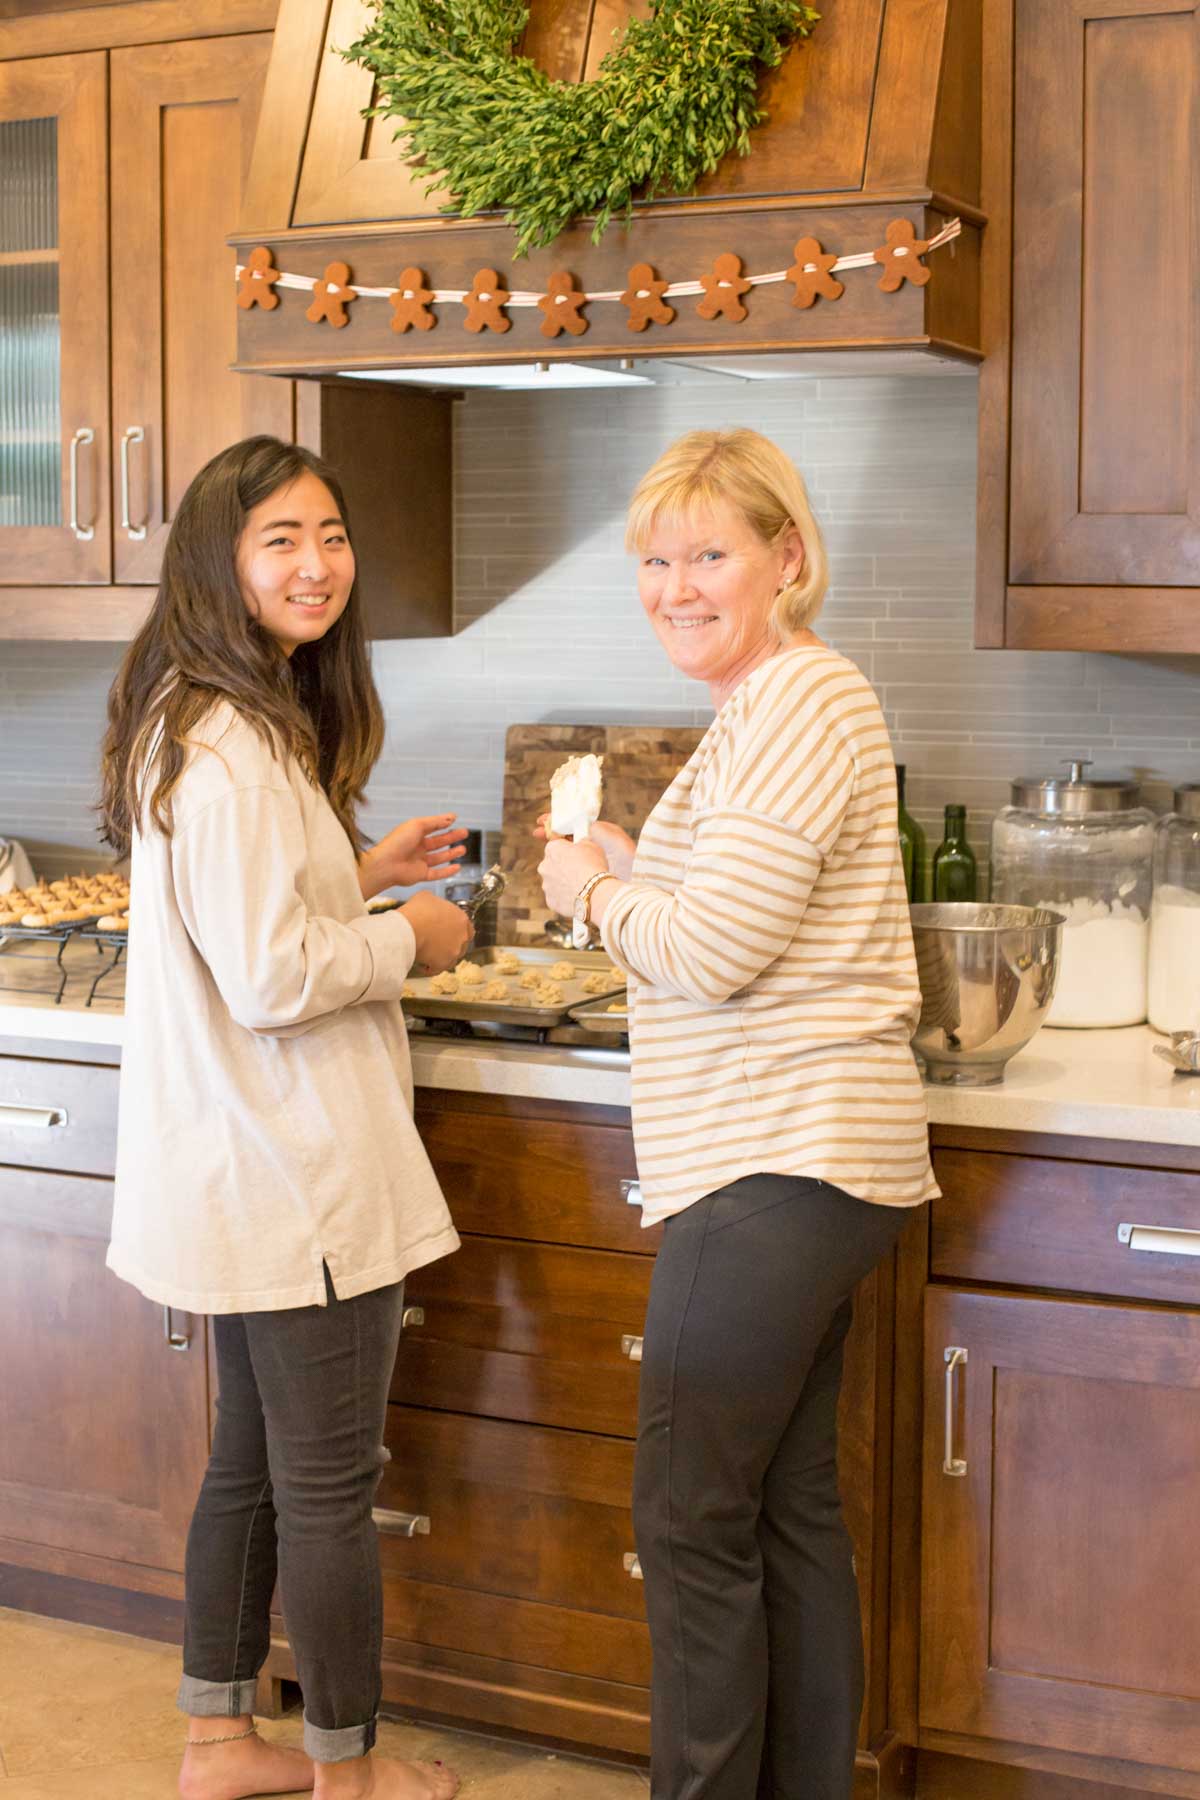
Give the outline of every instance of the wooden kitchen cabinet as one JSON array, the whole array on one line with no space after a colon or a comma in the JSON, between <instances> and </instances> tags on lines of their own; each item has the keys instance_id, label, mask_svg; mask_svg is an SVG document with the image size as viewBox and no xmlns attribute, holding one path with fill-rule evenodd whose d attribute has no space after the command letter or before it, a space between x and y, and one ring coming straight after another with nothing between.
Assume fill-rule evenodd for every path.
<instances>
[{"instance_id":1,"label":"wooden kitchen cabinet","mask_svg":"<svg viewBox=\"0 0 1200 1800\"><path fill-rule=\"evenodd\" d=\"M236 359L235 254L223 241L239 206L273 35L260 33L115 50L111 56L112 277L113 409L110 454L115 486L114 579L119 583L156 583L169 524L192 476L219 450L245 436L263 432L289 441L293 434L292 384L279 379L237 375L229 367Z\"/></svg>"},{"instance_id":2,"label":"wooden kitchen cabinet","mask_svg":"<svg viewBox=\"0 0 1200 1800\"><path fill-rule=\"evenodd\" d=\"M1200 161L1200 6L1189 0L989 0L985 37L984 347L989 357L982 370L977 642L984 646L1113 651L1200 651L1200 439L1193 428L1200 353L1200 246L1193 225L1193 175Z\"/></svg>"}]
</instances>

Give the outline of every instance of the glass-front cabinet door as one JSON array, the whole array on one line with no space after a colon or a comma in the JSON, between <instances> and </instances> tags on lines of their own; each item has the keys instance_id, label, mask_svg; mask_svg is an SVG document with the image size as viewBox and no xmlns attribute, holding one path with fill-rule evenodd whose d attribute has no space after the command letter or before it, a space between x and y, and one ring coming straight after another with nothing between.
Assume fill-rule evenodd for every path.
<instances>
[{"instance_id":1,"label":"glass-front cabinet door","mask_svg":"<svg viewBox=\"0 0 1200 1800\"><path fill-rule=\"evenodd\" d=\"M109 311L107 270L108 200L106 73L103 52L0 63L0 586L106 583L111 575L109 439Z\"/></svg>"}]
</instances>

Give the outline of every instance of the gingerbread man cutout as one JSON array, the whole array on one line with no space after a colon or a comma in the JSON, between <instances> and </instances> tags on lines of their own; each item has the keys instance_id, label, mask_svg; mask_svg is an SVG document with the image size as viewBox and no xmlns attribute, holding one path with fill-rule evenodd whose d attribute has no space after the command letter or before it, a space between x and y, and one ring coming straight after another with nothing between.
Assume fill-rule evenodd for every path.
<instances>
[{"instance_id":1,"label":"gingerbread man cutout","mask_svg":"<svg viewBox=\"0 0 1200 1800\"><path fill-rule=\"evenodd\" d=\"M705 290L705 298L698 303L697 312L700 317L710 321L722 316L733 322L739 322L747 318L747 310L741 301L741 295L749 291L752 282L741 277L741 258L731 253L722 253L715 258L713 274L700 276L700 281Z\"/></svg>"},{"instance_id":2,"label":"gingerbread man cutout","mask_svg":"<svg viewBox=\"0 0 1200 1800\"><path fill-rule=\"evenodd\" d=\"M421 269L411 266L401 272L398 290L390 296L389 302L393 313L391 328L398 333L406 333L411 327L426 332L435 326L437 320L429 308L435 293L425 286L425 275Z\"/></svg>"},{"instance_id":3,"label":"gingerbread man cutout","mask_svg":"<svg viewBox=\"0 0 1200 1800\"><path fill-rule=\"evenodd\" d=\"M269 249L259 245L251 252L239 275L238 307L249 309L257 304L265 310L271 310L279 305L279 296L273 291L274 285L280 278L280 271L273 266L273 256Z\"/></svg>"},{"instance_id":4,"label":"gingerbread man cutout","mask_svg":"<svg viewBox=\"0 0 1200 1800\"><path fill-rule=\"evenodd\" d=\"M924 286L930 278L931 270L917 259L928 249L928 240L917 240L912 223L906 219L894 219L886 228L886 243L873 252L874 260L883 266L885 271L878 284L883 292L896 292L906 279L917 286Z\"/></svg>"},{"instance_id":5,"label":"gingerbread man cutout","mask_svg":"<svg viewBox=\"0 0 1200 1800\"><path fill-rule=\"evenodd\" d=\"M663 298L669 282L657 280L652 264L641 262L630 268L627 288L620 298L629 310L628 325L631 330L642 331L651 322L667 325L673 321L676 312Z\"/></svg>"},{"instance_id":6,"label":"gingerbread man cutout","mask_svg":"<svg viewBox=\"0 0 1200 1800\"><path fill-rule=\"evenodd\" d=\"M582 317L580 310L587 300L587 294L577 289L573 275L567 271L555 271L549 278L547 293L538 299L537 306L544 314L544 320L540 329L542 335L552 339L564 330L574 336L582 335L588 328L588 321Z\"/></svg>"},{"instance_id":7,"label":"gingerbread man cutout","mask_svg":"<svg viewBox=\"0 0 1200 1800\"><path fill-rule=\"evenodd\" d=\"M481 269L476 274L472 288L464 302L468 309L465 329L476 333L486 328L498 333L508 332L512 322L502 310L510 296L501 283L497 270Z\"/></svg>"},{"instance_id":8,"label":"gingerbread man cutout","mask_svg":"<svg viewBox=\"0 0 1200 1800\"><path fill-rule=\"evenodd\" d=\"M336 329L344 327L348 322L346 307L358 297L356 290L349 286L350 269L344 262L333 262L326 266L323 277L315 283L313 302L306 312L306 318L315 324L325 320Z\"/></svg>"},{"instance_id":9,"label":"gingerbread man cutout","mask_svg":"<svg viewBox=\"0 0 1200 1800\"><path fill-rule=\"evenodd\" d=\"M818 297L837 301L844 292L844 285L833 277L831 272L838 259L836 255L823 253L821 243L813 237L803 237L794 246L795 264L788 271L788 279L794 283L796 290L793 305L799 308L810 308Z\"/></svg>"}]
</instances>

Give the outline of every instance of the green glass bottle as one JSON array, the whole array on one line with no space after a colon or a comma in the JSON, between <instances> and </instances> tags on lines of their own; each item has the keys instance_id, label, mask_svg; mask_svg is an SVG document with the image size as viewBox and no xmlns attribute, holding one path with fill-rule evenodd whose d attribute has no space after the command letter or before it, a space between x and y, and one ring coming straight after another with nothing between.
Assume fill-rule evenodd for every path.
<instances>
[{"instance_id":1,"label":"green glass bottle","mask_svg":"<svg viewBox=\"0 0 1200 1800\"><path fill-rule=\"evenodd\" d=\"M910 902L918 902L924 899L926 845L923 831L907 811L905 804L905 765L896 765L898 804L898 827L906 890Z\"/></svg>"},{"instance_id":2,"label":"green glass bottle","mask_svg":"<svg viewBox=\"0 0 1200 1800\"><path fill-rule=\"evenodd\" d=\"M966 840L966 807L959 805L947 805L945 809L945 825L943 841L935 853L933 861L933 898L935 902L970 902L976 899L977 872L976 860Z\"/></svg>"}]
</instances>

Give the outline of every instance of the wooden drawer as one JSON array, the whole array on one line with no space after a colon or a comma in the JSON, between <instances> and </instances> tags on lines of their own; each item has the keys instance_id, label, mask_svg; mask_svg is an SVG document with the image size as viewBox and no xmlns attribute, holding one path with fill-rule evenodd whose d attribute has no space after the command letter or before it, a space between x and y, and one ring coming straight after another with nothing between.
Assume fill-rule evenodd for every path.
<instances>
[{"instance_id":1,"label":"wooden drawer","mask_svg":"<svg viewBox=\"0 0 1200 1800\"><path fill-rule=\"evenodd\" d=\"M405 1327L390 1395L396 1401L545 1425L631 1437L636 1433L638 1367L627 1342L642 1333L653 1263L644 1257L469 1236L458 1252L412 1274L406 1285L406 1305L423 1310L424 1322Z\"/></svg>"},{"instance_id":2,"label":"wooden drawer","mask_svg":"<svg viewBox=\"0 0 1200 1800\"><path fill-rule=\"evenodd\" d=\"M534 1606L643 1622L643 1585L625 1569L623 1560L634 1548L630 1507L634 1446L624 1441L391 1405L384 1437L393 1459L384 1472L377 1499L383 1570L391 1599L384 1626L389 1636L411 1637L420 1618L420 1632L436 1629L423 1599L404 1588L397 1597L396 1582L427 1584L430 1607L436 1590L462 1590L529 1603ZM475 1607L471 1627L466 1607L458 1624L445 1620L443 1641L460 1649L479 1650L482 1617L496 1618L503 1609ZM407 1537L388 1530L387 1512L428 1519L428 1533ZM553 1668L557 1651L543 1647L537 1655Z\"/></svg>"},{"instance_id":3,"label":"wooden drawer","mask_svg":"<svg viewBox=\"0 0 1200 1800\"><path fill-rule=\"evenodd\" d=\"M105 1176L115 1172L119 1068L27 1058L0 1057L0 1163Z\"/></svg>"},{"instance_id":4,"label":"wooden drawer","mask_svg":"<svg viewBox=\"0 0 1200 1800\"><path fill-rule=\"evenodd\" d=\"M1198 1304L1200 1300L1200 1255L1180 1253L1178 1243L1190 1243L1200 1251L1200 1174L952 1149L936 1149L932 1161L944 1197L932 1205L930 1270L939 1278ZM1141 1226L1148 1233L1123 1242L1122 1226ZM1188 1233L1182 1240L1168 1234Z\"/></svg>"},{"instance_id":5,"label":"wooden drawer","mask_svg":"<svg viewBox=\"0 0 1200 1800\"><path fill-rule=\"evenodd\" d=\"M629 1204L620 1185L637 1177L631 1131L620 1127L444 1106L420 1097L417 1107L417 1124L460 1231L654 1255L661 1239L661 1229L642 1230L640 1208Z\"/></svg>"}]
</instances>

